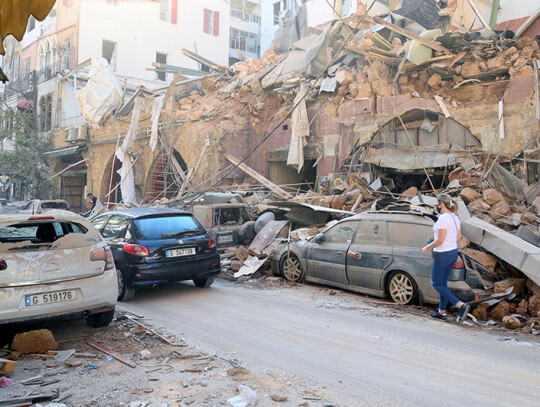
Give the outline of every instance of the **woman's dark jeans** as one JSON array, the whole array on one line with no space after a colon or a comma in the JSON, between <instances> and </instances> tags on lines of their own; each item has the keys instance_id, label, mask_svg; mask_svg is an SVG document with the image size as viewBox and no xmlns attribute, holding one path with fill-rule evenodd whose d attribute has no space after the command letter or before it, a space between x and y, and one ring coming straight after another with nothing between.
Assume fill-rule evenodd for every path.
<instances>
[{"instance_id":1,"label":"woman's dark jeans","mask_svg":"<svg viewBox=\"0 0 540 407\"><path fill-rule=\"evenodd\" d=\"M447 284L448 278L453 266L457 260L458 253L458 249L444 252L433 252L432 279L432 286L439 294L439 310L445 310L449 301L455 306L460 300L448 289Z\"/></svg>"}]
</instances>

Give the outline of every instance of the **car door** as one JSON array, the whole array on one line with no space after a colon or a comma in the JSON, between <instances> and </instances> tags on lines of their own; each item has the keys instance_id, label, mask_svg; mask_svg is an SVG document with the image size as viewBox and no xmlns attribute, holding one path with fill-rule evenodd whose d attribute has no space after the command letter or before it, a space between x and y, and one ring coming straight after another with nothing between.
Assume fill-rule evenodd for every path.
<instances>
[{"instance_id":1,"label":"car door","mask_svg":"<svg viewBox=\"0 0 540 407\"><path fill-rule=\"evenodd\" d=\"M330 282L347 283L345 268L346 256L348 248L352 241L353 236L358 225L357 221L340 222L333 227L324 232L324 240L318 243L311 242L308 248L307 265L307 274L312 277Z\"/></svg>"},{"instance_id":2,"label":"car door","mask_svg":"<svg viewBox=\"0 0 540 407\"><path fill-rule=\"evenodd\" d=\"M385 269L391 264L392 258L392 248L388 240L387 222L385 220L371 219L361 220L353 241L348 250L347 255L347 263L346 272L349 284L373 290L382 290L382 275Z\"/></svg>"},{"instance_id":3,"label":"car door","mask_svg":"<svg viewBox=\"0 0 540 407\"><path fill-rule=\"evenodd\" d=\"M111 215L102 215L91 220L91 222L96 229L101 233L108 220L110 216Z\"/></svg>"}]
</instances>

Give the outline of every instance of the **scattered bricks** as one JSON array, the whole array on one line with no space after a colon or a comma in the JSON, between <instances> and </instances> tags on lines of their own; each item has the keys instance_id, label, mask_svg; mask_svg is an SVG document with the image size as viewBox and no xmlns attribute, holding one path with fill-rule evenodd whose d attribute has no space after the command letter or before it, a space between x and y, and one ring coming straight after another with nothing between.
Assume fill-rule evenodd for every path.
<instances>
[{"instance_id":1,"label":"scattered bricks","mask_svg":"<svg viewBox=\"0 0 540 407\"><path fill-rule=\"evenodd\" d=\"M489 60L488 59L487 65L489 70L506 69L507 67L508 69L510 64L507 61L503 56L498 56Z\"/></svg>"},{"instance_id":2,"label":"scattered bricks","mask_svg":"<svg viewBox=\"0 0 540 407\"><path fill-rule=\"evenodd\" d=\"M497 321L502 321L503 318L509 314L510 308L510 304L507 300L503 300L494 307L490 312L491 318Z\"/></svg>"},{"instance_id":3,"label":"scattered bricks","mask_svg":"<svg viewBox=\"0 0 540 407\"><path fill-rule=\"evenodd\" d=\"M503 195L501 193L494 189L486 189L483 193L484 201L488 204L492 206L499 202L503 199Z\"/></svg>"},{"instance_id":4,"label":"scattered bricks","mask_svg":"<svg viewBox=\"0 0 540 407\"><path fill-rule=\"evenodd\" d=\"M487 204L484 200L480 199L477 199L473 201L468 205L469 210L473 210L477 209L481 211L487 211L491 209L491 205Z\"/></svg>"},{"instance_id":5,"label":"scattered bricks","mask_svg":"<svg viewBox=\"0 0 540 407\"><path fill-rule=\"evenodd\" d=\"M337 82L342 85L348 84L352 82L354 78L352 74L345 70L338 70L335 75Z\"/></svg>"},{"instance_id":6,"label":"scattered bricks","mask_svg":"<svg viewBox=\"0 0 540 407\"><path fill-rule=\"evenodd\" d=\"M522 213L521 221L526 224L531 224L535 222L537 218L538 217L534 214L529 212L526 212Z\"/></svg>"},{"instance_id":7,"label":"scattered bricks","mask_svg":"<svg viewBox=\"0 0 540 407\"><path fill-rule=\"evenodd\" d=\"M507 329L517 329L522 327L521 323L519 319L513 316L504 316L502 320L503 323Z\"/></svg>"},{"instance_id":8,"label":"scattered bricks","mask_svg":"<svg viewBox=\"0 0 540 407\"><path fill-rule=\"evenodd\" d=\"M532 205L537 215L540 215L540 196L538 196L534 201Z\"/></svg>"},{"instance_id":9,"label":"scattered bricks","mask_svg":"<svg viewBox=\"0 0 540 407\"><path fill-rule=\"evenodd\" d=\"M517 69L516 76L530 76L534 74L534 70L532 66L528 65L524 65Z\"/></svg>"},{"instance_id":10,"label":"scattered bricks","mask_svg":"<svg viewBox=\"0 0 540 407\"><path fill-rule=\"evenodd\" d=\"M487 253L469 248L465 248L463 251L465 254L471 257L487 269L494 272L495 268L497 264L497 257Z\"/></svg>"},{"instance_id":11,"label":"scattered bricks","mask_svg":"<svg viewBox=\"0 0 540 407\"><path fill-rule=\"evenodd\" d=\"M471 244L470 243L470 242L466 237L462 236L461 239L458 240L458 246L460 250L462 250Z\"/></svg>"},{"instance_id":12,"label":"scattered bricks","mask_svg":"<svg viewBox=\"0 0 540 407\"><path fill-rule=\"evenodd\" d=\"M482 62L479 62L478 66L481 72L485 72L489 70L488 69L487 65L484 61L480 61Z\"/></svg>"},{"instance_id":13,"label":"scattered bricks","mask_svg":"<svg viewBox=\"0 0 540 407\"><path fill-rule=\"evenodd\" d=\"M491 213L489 213L489 215L492 219L497 220L499 219L510 211L510 207L509 206L504 199L494 205L491 209Z\"/></svg>"},{"instance_id":14,"label":"scattered bricks","mask_svg":"<svg viewBox=\"0 0 540 407\"><path fill-rule=\"evenodd\" d=\"M522 50L526 47L531 46L533 41L532 40L530 37L523 37L518 41L516 46L518 50Z\"/></svg>"},{"instance_id":15,"label":"scattered bricks","mask_svg":"<svg viewBox=\"0 0 540 407\"><path fill-rule=\"evenodd\" d=\"M522 214L527 211L527 207L524 205L514 205L510 208L513 213L520 213Z\"/></svg>"},{"instance_id":16,"label":"scattered bricks","mask_svg":"<svg viewBox=\"0 0 540 407\"><path fill-rule=\"evenodd\" d=\"M236 258L240 261L244 262L249 256L249 249L244 246L239 246L237 250L236 251Z\"/></svg>"},{"instance_id":17,"label":"scattered bricks","mask_svg":"<svg viewBox=\"0 0 540 407\"><path fill-rule=\"evenodd\" d=\"M315 227L310 228L308 231L307 230L307 234L310 236L314 236L320 233L320 230L317 228Z\"/></svg>"},{"instance_id":18,"label":"scattered bricks","mask_svg":"<svg viewBox=\"0 0 540 407\"><path fill-rule=\"evenodd\" d=\"M418 190L415 186L409 188L402 193L401 198L406 200L410 200L415 196L416 196Z\"/></svg>"},{"instance_id":19,"label":"scattered bricks","mask_svg":"<svg viewBox=\"0 0 540 407\"><path fill-rule=\"evenodd\" d=\"M37 353L44 353L50 350L56 350L58 346L51 331L47 329L41 329L17 334L15 336L12 343L11 349L17 351L22 354Z\"/></svg>"},{"instance_id":20,"label":"scattered bricks","mask_svg":"<svg viewBox=\"0 0 540 407\"><path fill-rule=\"evenodd\" d=\"M521 56L517 53L513 55L512 55L509 60L511 63L515 63L520 57Z\"/></svg>"},{"instance_id":21,"label":"scattered bricks","mask_svg":"<svg viewBox=\"0 0 540 407\"><path fill-rule=\"evenodd\" d=\"M520 301L516 308L515 313L525 317L528 317L528 304L527 300L523 299L524 300Z\"/></svg>"},{"instance_id":22,"label":"scattered bricks","mask_svg":"<svg viewBox=\"0 0 540 407\"><path fill-rule=\"evenodd\" d=\"M535 50L534 49L532 46L527 46L523 48L521 52L521 58L527 59L528 60L532 58Z\"/></svg>"},{"instance_id":23,"label":"scattered bricks","mask_svg":"<svg viewBox=\"0 0 540 407\"><path fill-rule=\"evenodd\" d=\"M401 49L402 45L402 41L398 38L397 37L392 40L392 48L391 52L397 54L400 49Z\"/></svg>"},{"instance_id":24,"label":"scattered bricks","mask_svg":"<svg viewBox=\"0 0 540 407\"><path fill-rule=\"evenodd\" d=\"M535 282L530 279L528 279L526 285L526 286L529 290L534 296L540 296L540 286L538 286Z\"/></svg>"},{"instance_id":25,"label":"scattered bricks","mask_svg":"<svg viewBox=\"0 0 540 407\"><path fill-rule=\"evenodd\" d=\"M331 203L331 208L341 210L347 199L347 197L343 195L338 195L334 197Z\"/></svg>"},{"instance_id":26,"label":"scattered bricks","mask_svg":"<svg viewBox=\"0 0 540 407\"><path fill-rule=\"evenodd\" d=\"M528 309L530 314L534 316L539 314L540 312L540 295L535 295L531 297L530 296L528 303Z\"/></svg>"},{"instance_id":27,"label":"scattered bricks","mask_svg":"<svg viewBox=\"0 0 540 407\"><path fill-rule=\"evenodd\" d=\"M540 45L538 41L534 40L536 41L531 41L531 45L535 51L535 52L539 50L540 49Z\"/></svg>"},{"instance_id":28,"label":"scattered bricks","mask_svg":"<svg viewBox=\"0 0 540 407\"><path fill-rule=\"evenodd\" d=\"M466 62L462 65L458 65L455 69L456 73L459 75L464 76L464 77L477 75L481 73L480 67L478 63L471 61L467 61L469 62Z\"/></svg>"},{"instance_id":29,"label":"scattered bricks","mask_svg":"<svg viewBox=\"0 0 540 407\"><path fill-rule=\"evenodd\" d=\"M523 291L525 286L525 280L520 278L509 278L504 280L496 282L494 290L495 293L505 293L508 288L513 287L512 294L520 295Z\"/></svg>"},{"instance_id":30,"label":"scattered bricks","mask_svg":"<svg viewBox=\"0 0 540 407\"><path fill-rule=\"evenodd\" d=\"M428 81L428 84L430 87L435 89L440 87L442 78L440 74L436 73L434 73L430 78Z\"/></svg>"},{"instance_id":31,"label":"scattered bricks","mask_svg":"<svg viewBox=\"0 0 540 407\"><path fill-rule=\"evenodd\" d=\"M487 321L488 319L488 315L487 311L489 306L488 304L480 304L472 311L472 315L476 318L481 321Z\"/></svg>"},{"instance_id":32,"label":"scattered bricks","mask_svg":"<svg viewBox=\"0 0 540 407\"><path fill-rule=\"evenodd\" d=\"M372 88L370 83L364 83L359 85L357 89L357 93L356 97L359 98L369 98L373 96L373 93Z\"/></svg>"},{"instance_id":33,"label":"scattered bricks","mask_svg":"<svg viewBox=\"0 0 540 407\"><path fill-rule=\"evenodd\" d=\"M526 324L528 325L524 326L521 332L524 334L531 334L532 332L532 324Z\"/></svg>"},{"instance_id":34,"label":"scattered bricks","mask_svg":"<svg viewBox=\"0 0 540 407\"><path fill-rule=\"evenodd\" d=\"M208 92L214 89L216 81L216 80L209 77L205 77L200 83L201 83L201 87L202 87L204 91Z\"/></svg>"},{"instance_id":35,"label":"scattered bricks","mask_svg":"<svg viewBox=\"0 0 540 407\"><path fill-rule=\"evenodd\" d=\"M515 47L511 47L505 51L503 55L508 58L517 53L518 53L518 49Z\"/></svg>"},{"instance_id":36,"label":"scattered bricks","mask_svg":"<svg viewBox=\"0 0 540 407\"><path fill-rule=\"evenodd\" d=\"M467 187L462 190L459 195L462 199L467 205L470 203L479 199L483 196L482 195L474 189L469 187Z\"/></svg>"},{"instance_id":37,"label":"scattered bricks","mask_svg":"<svg viewBox=\"0 0 540 407\"><path fill-rule=\"evenodd\" d=\"M331 203L333 198L331 197L327 197L323 199L322 198L318 206L329 208L331 207ZM331 199L328 199L329 198Z\"/></svg>"},{"instance_id":38,"label":"scattered bricks","mask_svg":"<svg viewBox=\"0 0 540 407\"><path fill-rule=\"evenodd\" d=\"M236 272L240 270L244 264L244 261L237 260L233 260L230 265L229 268L230 271Z\"/></svg>"}]
</instances>

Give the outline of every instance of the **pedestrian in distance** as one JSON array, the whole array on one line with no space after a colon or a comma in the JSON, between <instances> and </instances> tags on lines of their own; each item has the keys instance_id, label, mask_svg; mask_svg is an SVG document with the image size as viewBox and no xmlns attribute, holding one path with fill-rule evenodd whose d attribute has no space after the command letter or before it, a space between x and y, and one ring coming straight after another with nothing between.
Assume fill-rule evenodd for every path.
<instances>
[{"instance_id":1,"label":"pedestrian in distance","mask_svg":"<svg viewBox=\"0 0 540 407\"><path fill-rule=\"evenodd\" d=\"M428 251L433 250L432 280L432 285L439 294L439 306L437 312L431 313L430 317L436 319L447 320L446 308L449 301L458 309L457 323L461 324L466 318L471 306L459 300L449 289L447 284L450 273L458 257L458 246L457 242L461 239L461 224L457 214L458 204L447 194L441 194L437 196L437 203L436 210L440 214L437 221L433 227L434 236L434 240L422 248L422 253L425 255Z\"/></svg>"}]
</instances>

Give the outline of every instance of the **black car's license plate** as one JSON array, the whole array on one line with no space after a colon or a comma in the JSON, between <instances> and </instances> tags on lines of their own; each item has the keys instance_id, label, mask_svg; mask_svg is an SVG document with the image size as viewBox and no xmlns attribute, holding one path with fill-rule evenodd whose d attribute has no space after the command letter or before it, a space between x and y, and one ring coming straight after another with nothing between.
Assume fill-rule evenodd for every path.
<instances>
[{"instance_id":1,"label":"black car's license plate","mask_svg":"<svg viewBox=\"0 0 540 407\"><path fill-rule=\"evenodd\" d=\"M196 253L196 249L192 247L193 248L183 248L170 250L166 251L166 257L169 258L174 257L178 257L197 254Z\"/></svg>"}]
</instances>

